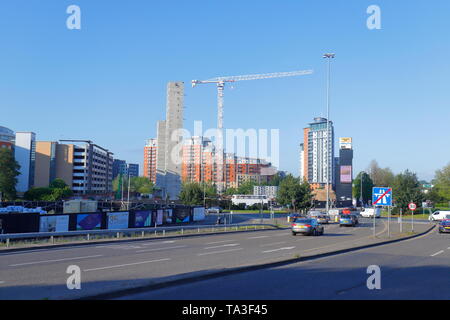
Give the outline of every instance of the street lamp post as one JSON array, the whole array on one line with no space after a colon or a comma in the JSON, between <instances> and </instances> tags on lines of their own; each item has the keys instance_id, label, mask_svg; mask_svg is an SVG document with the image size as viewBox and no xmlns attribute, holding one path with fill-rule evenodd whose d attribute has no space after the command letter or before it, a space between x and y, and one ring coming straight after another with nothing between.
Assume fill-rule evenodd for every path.
<instances>
[{"instance_id":1,"label":"street lamp post","mask_svg":"<svg viewBox=\"0 0 450 320\"><path fill-rule=\"evenodd\" d=\"M327 155L328 155L327 164L327 172L326 201L326 208L327 214L329 211L329 194L330 174L331 172L330 167L332 164L331 152L332 148L331 144L333 139L330 139L330 85L331 63L331 59L335 58L335 53L325 53L322 57L328 60L327 83L327 139L328 141L327 146L328 150Z\"/></svg>"}]
</instances>

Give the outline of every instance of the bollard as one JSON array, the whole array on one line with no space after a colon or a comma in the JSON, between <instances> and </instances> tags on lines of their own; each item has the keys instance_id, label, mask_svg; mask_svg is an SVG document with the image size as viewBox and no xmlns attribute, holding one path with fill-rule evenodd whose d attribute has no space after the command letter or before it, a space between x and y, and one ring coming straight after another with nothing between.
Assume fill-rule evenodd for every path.
<instances>
[{"instance_id":1,"label":"bollard","mask_svg":"<svg viewBox=\"0 0 450 320\"><path fill-rule=\"evenodd\" d=\"M181 232L182 236L184 233L184 229L182 227Z\"/></svg>"},{"instance_id":2,"label":"bollard","mask_svg":"<svg viewBox=\"0 0 450 320\"><path fill-rule=\"evenodd\" d=\"M10 241L9 237L6 241L6 246L8 249L10 245Z\"/></svg>"},{"instance_id":3,"label":"bollard","mask_svg":"<svg viewBox=\"0 0 450 320\"><path fill-rule=\"evenodd\" d=\"M117 232L117 238L121 237L120 236L120 234L121 233Z\"/></svg>"},{"instance_id":4,"label":"bollard","mask_svg":"<svg viewBox=\"0 0 450 320\"><path fill-rule=\"evenodd\" d=\"M198 228L198 233L200 233L200 228Z\"/></svg>"},{"instance_id":5,"label":"bollard","mask_svg":"<svg viewBox=\"0 0 450 320\"><path fill-rule=\"evenodd\" d=\"M51 243L54 244L54 236L51 236L50 239Z\"/></svg>"},{"instance_id":6,"label":"bollard","mask_svg":"<svg viewBox=\"0 0 450 320\"><path fill-rule=\"evenodd\" d=\"M90 234L87 234L87 241L91 240L90 239Z\"/></svg>"},{"instance_id":7,"label":"bollard","mask_svg":"<svg viewBox=\"0 0 450 320\"><path fill-rule=\"evenodd\" d=\"M165 235L165 228L163 231L163 238Z\"/></svg>"},{"instance_id":8,"label":"bollard","mask_svg":"<svg viewBox=\"0 0 450 320\"><path fill-rule=\"evenodd\" d=\"M145 232L143 231L142 230L141 237L144 238L144 236Z\"/></svg>"}]
</instances>

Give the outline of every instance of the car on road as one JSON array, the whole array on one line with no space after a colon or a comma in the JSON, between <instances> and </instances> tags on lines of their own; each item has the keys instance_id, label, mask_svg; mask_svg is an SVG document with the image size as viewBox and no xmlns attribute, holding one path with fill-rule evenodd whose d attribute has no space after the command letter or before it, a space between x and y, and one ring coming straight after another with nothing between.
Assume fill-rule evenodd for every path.
<instances>
[{"instance_id":1,"label":"car on road","mask_svg":"<svg viewBox=\"0 0 450 320\"><path fill-rule=\"evenodd\" d=\"M318 223L317 219L311 218L298 218L300 219L295 219L292 224L292 233L295 237L299 232L300 234L316 236L323 235L324 233L324 227Z\"/></svg>"},{"instance_id":2,"label":"car on road","mask_svg":"<svg viewBox=\"0 0 450 320\"><path fill-rule=\"evenodd\" d=\"M450 218L448 219L442 220L439 224L439 230L438 228L439 233L450 233Z\"/></svg>"},{"instance_id":3,"label":"car on road","mask_svg":"<svg viewBox=\"0 0 450 320\"><path fill-rule=\"evenodd\" d=\"M342 214L346 215L347 214L351 214L352 211L351 208L346 208L342 209Z\"/></svg>"},{"instance_id":4,"label":"car on road","mask_svg":"<svg viewBox=\"0 0 450 320\"><path fill-rule=\"evenodd\" d=\"M450 211L445 211L440 210L436 211L432 214L429 217L429 221L440 221L446 219L450 219Z\"/></svg>"},{"instance_id":5,"label":"car on road","mask_svg":"<svg viewBox=\"0 0 450 320\"><path fill-rule=\"evenodd\" d=\"M319 224L329 224L330 218L331 217L325 214L321 214L316 217L316 218Z\"/></svg>"},{"instance_id":6,"label":"car on road","mask_svg":"<svg viewBox=\"0 0 450 320\"><path fill-rule=\"evenodd\" d=\"M298 213L292 213L288 215L287 218L287 222L293 222L294 220L302 217L302 215Z\"/></svg>"},{"instance_id":7,"label":"car on road","mask_svg":"<svg viewBox=\"0 0 450 320\"><path fill-rule=\"evenodd\" d=\"M373 218L375 214L375 218L380 218L381 216L381 208L379 207L375 208L363 208L363 209L360 214L362 217L369 218Z\"/></svg>"},{"instance_id":8,"label":"car on road","mask_svg":"<svg viewBox=\"0 0 450 320\"><path fill-rule=\"evenodd\" d=\"M340 227L345 226L350 226L355 227L359 222L358 218L356 215L348 214L342 214L341 216L340 214L339 223Z\"/></svg>"}]
</instances>

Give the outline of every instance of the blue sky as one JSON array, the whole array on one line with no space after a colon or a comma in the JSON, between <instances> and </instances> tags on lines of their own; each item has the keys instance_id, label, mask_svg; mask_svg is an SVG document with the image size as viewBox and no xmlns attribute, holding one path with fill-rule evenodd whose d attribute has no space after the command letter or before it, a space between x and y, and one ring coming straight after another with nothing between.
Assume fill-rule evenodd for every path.
<instances>
[{"instance_id":1,"label":"blue sky","mask_svg":"<svg viewBox=\"0 0 450 320\"><path fill-rule=\"evenodd\" d=\"M184 81L186 85L185 128L192 130L194 120L202 120L205 128L215 127L217 114L215 87L203 86L193 89L188 85L191 79L206 79L218 76L314 69L314 75L300 77L242 82L227 90L225 98L225 128L280 129L281 169L298 175L298 146L302 138L302 129L316 116L326 115L325 88L326 65L321 55L325 52L336 52L336 58L333 62L331 113L337 137L353 137L355 154L354 165L357 172L366 168L373 158L383 167L389 167L396 173L408 169L418 173L419 177L427 180L450 161L450 69L449 58L450 2L446 0L422 1L375 1L289 0L271 1L235 0L223 1L201 0L194 1L16 0L3 0L0 5L0 88L1 124L15 131L35 131L39 140L90 139L114 152L115 157L142 164L144 140L156 136L156 121L165 118L166 85L168 81ZM382 30L370 30L366 27L367 7L374 4L381 8ZM67 7L73 4L81 6L81 30L66 29Z\"/></svg>"}]
</instances>

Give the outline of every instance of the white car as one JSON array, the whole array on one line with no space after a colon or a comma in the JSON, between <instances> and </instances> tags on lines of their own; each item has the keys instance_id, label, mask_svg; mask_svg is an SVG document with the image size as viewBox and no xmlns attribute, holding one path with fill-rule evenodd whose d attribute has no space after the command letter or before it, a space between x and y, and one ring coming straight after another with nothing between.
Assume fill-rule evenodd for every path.
<instances>
[{"instance_id":1,"label":"white car","mask_svg":"<svg viewBox=\"0 0 450 320\"><path fill-rule=\"evenodd\" d=\"M375 217L377 218L381 217L381 208L365 208L361 211L360 215L363 217L368 218L373 218L375 213Z\"/></svg>"},{"instance_id":2,"label":"white car","mask_svg":"<svg viewBox=\"0 0 450 320\"><path fill-rule=\"evenodd\" d=\"M435 211L434 213L429 216L429 221L440 221L446 219L450 219L450 211Z\"/></svg>"}]
</instances>

